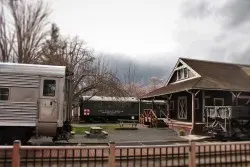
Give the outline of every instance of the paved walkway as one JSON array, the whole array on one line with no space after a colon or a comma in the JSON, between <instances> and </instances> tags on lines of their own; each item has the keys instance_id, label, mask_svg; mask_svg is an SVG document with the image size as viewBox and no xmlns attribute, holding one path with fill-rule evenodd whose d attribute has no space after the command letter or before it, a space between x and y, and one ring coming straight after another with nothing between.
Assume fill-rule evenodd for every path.
<instances>
[{"instance_id":1,"label":"paved walkway","mask_svg":"<svg viewBox=\"0 0 250 167\"><path fill-rule=\"evenodd\" d=\"M84 143L88 144L101 143L109 143L107 142L113 141L118 144L121 145L163 145L175 142L179 142L188 141L188 140L178 136L178 134L174 131L168 128L153 128L139 127L139 129L137 130L105 130L108 132L108 136L105 138L89 138L84 136L86 135L77 135L73 136L70 140L70 142L75 143ZM51 142L51 138L40 138L38 139L32 139L31 142L38 144L50 143ZM65 142L63 141L58 141L61 142Z\"/></svg>"}]
</instances>

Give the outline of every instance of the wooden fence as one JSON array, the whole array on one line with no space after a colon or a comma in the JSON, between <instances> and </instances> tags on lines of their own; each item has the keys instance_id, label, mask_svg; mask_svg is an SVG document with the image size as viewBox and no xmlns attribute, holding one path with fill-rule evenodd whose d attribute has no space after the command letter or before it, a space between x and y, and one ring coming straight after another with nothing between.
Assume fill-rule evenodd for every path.
<instances>
[{"instance_id":1,"label":"wooden fence","mask_svg":"<svg viewBox=\"0 0 250 167\"><path fill-rule=\"evenodd\" d=\"M16 167L31 167L36 166L40 167L55 166L65 167L69 166L73 167L94 166L112 167L123 166L133 166L137 167L148 166L192 167L215 166L250 166L250 142L233 142L215 143L217 142L205 143L191 142L186 144L147 146L116 146L114 142L110 142L109 146L22 146L19 141L15 141L13 146L0 146L0 166L9 167L9 166Z\"/></svg>"}]
</instances>

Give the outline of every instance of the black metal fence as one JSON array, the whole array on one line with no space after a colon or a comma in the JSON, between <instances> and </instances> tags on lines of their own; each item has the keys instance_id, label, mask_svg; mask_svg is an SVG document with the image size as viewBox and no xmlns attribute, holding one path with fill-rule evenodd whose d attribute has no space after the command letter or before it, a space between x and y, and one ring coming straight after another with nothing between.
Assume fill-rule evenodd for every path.
<instances>
[{"instance_id":1,"label":"black metal fence","mask_svg":"<svg viewBox=\"0 0 250 167\"><path fill-rule=\"evenodd\" d=\"M17 142L12 146L0 146L0 167L46 167L52 166L55 167L93 167L121 167L125 166L132 167L142 167L146 166L151 167L155 166L174 167L205 167L228 166L245 167L250 166L250 142L236 142L214 143L197 143L193 142L188 144L164 145L160 146L117 146L113 143L110 143L110 146L92 146L90 147L78 146L22 146Z\"/></svg>"},{"instance_id":2,"label":"black metal fence","mask_svg":"<svg viewBox=\"0 0 250 167\"><path fill-rule=\"evenodd\" d=\"M11 166L12 162L11 164L12 160L12 148L14 147L10 146L1 146L0 149L0 166L8 167Z\"/></svg>"},{"instance_id":3,"label":"black metal fence","mask_svg":"<svg viewBox=\"0 0 250 167\"><path fill-rule=\"evenodd\" d=\"M35 167L39 167L58 166L63 167L70 166L74 167L89 166L93 166L104 167L108 166L109 148L108 146L87 147L79 146L68 146L60 147L62 146L48 147L38 147L40 146L33 147L27 146L23 146L20 150L20 157L21 163L20 163L22 167L26 167L30 166Z\"/></svg>"},{"instance_id":4,"label":"black metal fence","mask_svg":"<svg viewBox=\"0 0 250 167\"><path fill-rule=\"evenodd\" d=\"M163 145L161 146L140 146L134 147L136 146L126 147L120 146L116 147L116 164L122 167L125 166L134 166L138 167L151 166L167 166L184 167L189 165L188 163L189 151L190 145L177 145L171 146Z\"/></svg>"},{"instance_id":5,"label":"black metal fence","mask_svg":"<svg viewBox=\"0 0 250 167\"><path fill-rule=\"evenodd\" d=\"M241 167L246 167L250 166L250 142L239 142L235 143L198 143L196 146L196 166L202 167L205 166L211 167L209 166L229 166L236 167L234 166Z\"/></svg>"}]
</instances>

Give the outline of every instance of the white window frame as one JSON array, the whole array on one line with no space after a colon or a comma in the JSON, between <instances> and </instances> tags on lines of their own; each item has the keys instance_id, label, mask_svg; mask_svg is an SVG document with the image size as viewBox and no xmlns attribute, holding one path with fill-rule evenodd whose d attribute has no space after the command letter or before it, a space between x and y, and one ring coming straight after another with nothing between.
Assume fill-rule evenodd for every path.
<instances>
[{"instance_id":1,"label":"white window frame","mask_svg":"<svg viewBox=\"0 0 250 167\"><path fill-rule=\"evenodd\" d=\"M214 98L214 107L215 105L215 101L217 100L221 100L222 102L222 106L224 106L224 98Z\"/></svg>"},{"instance_id":2,"label":"white window frame","mask_svg":"<svg viewBox=\"0 0 250 167\"><path fill-rule=\"evenodd\" d=\"M184 76L184 80L185 79L189 78L189 70L186 66L183 70L184 75L183 73ZM186 78L185 76L185 71L186 69L187 74Z\"/></svg>"},{"instance_id":3,"label":"white window frame","mask_svg":"<svg viewBox=\"0 0 250 167\"><path fill-rule=\"evenodd\" d=\"M177 110L178 119L184 119L182 120L187 119L187 111L188 113L187 108L187 97L185 96L180 96L182 97L178 97L178 99L177 103L178 101ZM181 99L185 99L186 104L185 107L185 111L184 115L183 113L184 117L180 117L181 113L180 115L179 106L180 108L179 104L179 100Z\"/></svg>"},{"instance_id":4,"label":"white window frame","mask_svg":"<svg viewBox=\"0 0 250 167\"><path fill-rule=\"evenodd\" d=\"M200 108L199 105L199 98L195 98L195 110L198 110Z\"/></svg>"},{"instance_id":5,"label":"white window frame","mask_svg":"<svg viewBox=\"0 0 250 167\"><path fill-rule=\"evenodd\" d=\"M183 67L177 70L176 71L177 75L176 73L177 77L177 81L184 80L184 79L188 79L189 77L189 69L187 67ZM180 72L180 75L183 74L183 78L180 78L179 74ZM187 70L187 76L185 76L185 70Z\"/></svg>"},{"instance_id":6,"label":"white window frame","mask_svg":"<svg viewBox=\"0 0 250 167\"><path fill-rule=\"evenodd\" d=\"M180 71L181 70L178 70L176 71L177 75L177 81L181 80L179 75Z\"/></svg>"},{"instance_id":7,"label":"white window frame","mask_svg":"<svg viewBox=\"0 0 250 167\"><path fill-rule=\"evenodd\" d=\"M60 81L56 78L47 77L43 77L41 80L40 85L41 85L40 90L40 98L46 99L44 98L49 99L53 99L58 97L59 84L58 86L59 82ZM43 92L44 90L44 81L46 80L54 80L56 85L55 84L56 88L55 91L55 95L53 96L44 96Z\"/></svg>"}]
</instances>

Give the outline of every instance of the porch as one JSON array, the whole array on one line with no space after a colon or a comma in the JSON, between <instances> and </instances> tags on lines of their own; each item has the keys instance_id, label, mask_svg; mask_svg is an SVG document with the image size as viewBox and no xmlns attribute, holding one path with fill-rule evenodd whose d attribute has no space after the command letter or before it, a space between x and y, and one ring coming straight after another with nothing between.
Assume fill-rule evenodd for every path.
<instances>
[{"instance_id":1,"label":"porch","mask_svg":"<svg viewBox=\"0 0 250 167\"><path fill-rule=\"evenodd\" d=\"M248 115L250 103L250 65L245 65L199 60L183 58L179 58L170 75L166 85L143 96L141 99L154 100L165 100L168 107L167 111L170 125L175 128L183 128L191 130L187 133L195 134L202 131L200 127L205 126L210 122L216 121L216 125L220 124L221 118L223 115L218 115L221 113L226 117L223 121L233 120L231 124L239 124L239 122L244 122L244 120ZM225 111L225 105L226 107L226 112L219 111L217 108L211 109L217 106L223 106ZM244 110L241 108L237 108L237 106L245 106ZM209 113L206 112L210 106Z\"/></svg>"},{"instance_id":2,"label":"porch","mask_svg":"<svg viewBox=\"0 0 250 167\"><path fill-rule=\"evenodd\" d=\"M177 131L183 131L187 134L194 134L199 135L207 133L207 129L215 126L219 126L224 128L218 128L222 131L230 134L235 133L229 128L234 127L230 124L237 124L238 131L243 132L240 127L248 126L249 122L243 119L250 119L250 106L248 105L250 97L248 93L243 93L226 91L206 90L186 90L178 92L175 93L167 94L155 97L152 101L156 100L165 100L166 104L165 118L169 127ZM158 119L157 118L152 110L152 122Z\"/></svg>"},{"instance_id":3,"label":"porch","mask_svg":"<svg viewBox=\"0 0 250 167\"><path fill-rule=\"evenodd\" d=\"M249 139L250 137L250 107L248 106L205 106L206 120L206 125L204 128L204 130L213 136L217 138L232 139L240 140L245 139Z\"/></svg>"}]
</instances>

